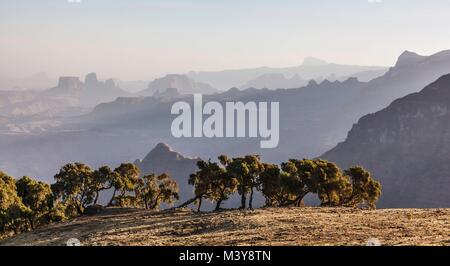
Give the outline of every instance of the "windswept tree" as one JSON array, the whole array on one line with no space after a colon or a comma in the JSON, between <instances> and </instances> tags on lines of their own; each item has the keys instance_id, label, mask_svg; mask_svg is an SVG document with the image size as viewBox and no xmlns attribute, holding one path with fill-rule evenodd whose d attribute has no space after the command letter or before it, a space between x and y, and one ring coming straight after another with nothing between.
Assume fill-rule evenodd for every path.
<instances>
[{"instance_id":1,"label":"windswept tree","mask_svg":"<svg viewBox=\"0 0 450 266\"><path fill-rule=\"evenodd\" d=\"M13 232L16 234L22 231L26 230L27 217L29 217L31 210L25 206L22 202L21 198L17 194L17 190L14 178L11 177L0 171L0 233L6 233Z\"/></svg>"},{"instance_id":2,"label":"windswept tree","mask_svg":"<svg viewBox=\"0 0 450 266\"><path fill-rule=\"evenodd\" d=\"M57 198L59 199L68 206L74 206L79 215L83 214L85 208L93 202L94 198L94 191L92 188L92 171L90 167L82 163L71 163L62 167L59 172L55 177L56 183L52 185L52 189Z\"/></svg>"},{"instance_id":3,"label":"windswept tree","mask_svg":"<svg viewBox=\"0 0 450 266\"><path fill-rule=\"evenodd\" d=\"M184 207L189 205L195 202L197 206L197 211L200 212L203 200L204 197L211 193L210 186L211 173L207 165L207 162L203 161L198 161L196 166L200 169L195 173L191 174L189 177L188 183L194 187L193 191L195 196L178 207Z\"/></svg>"},{"instance_id":4,"label":"windswept tree","mask_svg":"<svg viewBox=\"0 0 450 266\"><path fill-rule=\"evenodd\" d=\"M112 169L108 166L103 166L93 172L92 175L91 189L92 189L95 196L93 204L97 205L99 199L99 195L101 191L107 190L112 188L114 183L117 178L117 173L111 170Z\"/></svg>"},{"instance_id":5,"label":"windswept tree","mask_svg":"<svg viewBox=\"0 0 450 266\"><path fill-rule=\"evenodd\" d=\"M127 195L127 193L135 192L136 187L139 180L140 172L137 166L131 163L124 163L117 167L114 171L114 177L112 181L112 187L114 188L112 197L108 205L113 205L114 201L118 201L115 203L120 206L129 205L134 205L134 196ZM120 194L119 196L115 196L118 191Z\"/></svg>"},{"instance_id":6,"label":"windswept tree","mask_svg":"<svg viewBox=\"0 0 450 266\"><path fill-rule=\"evenodd\" d=\"M203 199L206 199L216 203L215 210L220 210L222 202L226 200L236 191L236 187L238 182L236 178L228 173L225 166L230 162L226 156L223 155L219 157L219 161L221 162L222 166L215 162L207 161L198 161L197 166L199 170L195 173L191 174L189 178L189 184L193 185L195 197L189 200L180 206L178 207L183 207L195 202L198 206L197 211L201 210Z\"/></svg>"},{"instance_id":7,"label":"windswept tree","mask_svg":"<svg viewBox=\"0 0 450 266\"><path fill-rule=\"evenodd\" d=\"M288 205L301 206L304 198L308 193L314 193L318 190L318 186L316 178L314 176L316 172L316 165L314 161L305 159L301 160L292 159L287 162L281 164L282 174L280 175L284 177L284 181L280 184L284 189L286 194L289 199L284 201L283 205Z\"/></svg>"},{"instance_id":8,"label":"windswept tree","mask_svg":"<svg viewBox=\"0 0 450 266\"><path fill-rule=\"evenodd\" d=\"M350 168L343 173L349 177L351 181L352 189L351 196L347 200L347 204L354 206L361 204L367 204L368 207L372 208L376 208L376 203L381 195L381 183L373 179L370 173L362 167L357 166Z\"/></svg>"},{"instance_id":9,"label":"windswept tree","mask_svg":"<svg viewBox=\"0 0 450 266\"><path fill-rule=\"evenodd\" d=\"M212 167L213 163L210 161L204 161L202 160L197 162L197 166L199 170L195 173L191 174L189 178L188 183L194 187L194 197L183 204L180 207L188 205L195 202L197 205L197 211L199 212L201 209L203 198L211 198L213 193L212 188L212 181L217 174L216 167Z\"/></svg>"},{"instance_id":10,"label":"windswept tree","mask_svg":"<svg viewBox=\"0 0 450 266\"><path fill-rule=\"evenodd\" d=\"M283 184L293 200L289 200L286 205L300 206L305 196L310 193L317 194L321 202L321 206L334 206L341 205L344 200L351 192L351 186L349 180L342 173L342 172L336 164L323 160L310 160L306 159L300 160L292 159L282 164L282 174L287 176Z\"/></svg>"},{"instance_id":11,"label":"windswept tree","mask_svg":"<svg viewBox=\"0 0 450 266\"><path fill-rule=\"evenodd\" d=\"M167 174L163 174L158 176L154 174L150 174L143 177L138 181L137 190L137 196L144 205L146 209L154 210L159 209L161 204L165 203L169 205L173 205L179 198L179 188L177 183Z\"/></svg>"},{"instance_id":12,"label":"windswept tree","mask_svg":"<svg viewBox=\"0 0 450 266\"><path fill-rule=\"evenodd\" d=\"M316 185L317 191L315 191L321 201L321 206L341 206L351 193L351 185L349 179L345 176L343 174L341 170L335 163L329 162L325 160L315 160L316 170L313 176Z\"/></svg>"},{"instance_id":13,"label":"windswept tree","mask_svg":"<svg viewBox=\"0 0 450 266\"><path fill-rule=\"evenodd\" d=\"M16 181L17 193L20 198L25 206L31 210L26 217L32 230L37 226L48 223L52 220L50 213L52 212L54 199L50 185L33 179L26 176Z\"/></svg>"},{"instance_id":14,"label":"windswept tree","mask_svg":"<svg viewBox=\"0 0 450 266\"><path fill-rule=\"evenodd\" d=\"M231 159L227 164L226 169L228 176L234 178L238 181L237 191L241 197L241 209L246 209L247 196L249 196L249 208L253 208L253 200L254 190L258 185L258 179L260 174L263 170L263 164L260 159L260 155L247 155L249 156L235 158Z\"/></svg>"},{"instance_id":15,"label":"windswept tree","mask_svg":"<svg viewBox=\"0 0 450 266\"><path fill-rule=\"evenodd\" d=\"M215 211L219 211L223 202L229 199L229 198L236 190L238 184L238 180L232 175L227 172L226 167L230 161L228 159L224 154L218 158L222 166L222 167L217 163L207 162L207 166L210 170L211 174L210 185L210 189L211 193L210 193L205 197L209 200L216 203Z\"/></svg>"},{"instance_id":16,"label":"windswept tree","mask_svg":"<svg viewBox=\"0 0 450 266\"><path fill-rule=\"evenodd\" d=\"M275 164L264 164L264 169L260 175L258 188L262 193L266 200L266 206L270 207L274 207L285 206L295 201L296 195L292 193L291 189L289 186L290 180L291 182L290 176L280 170L279 166Z\"/></svg>"}]
</instances>

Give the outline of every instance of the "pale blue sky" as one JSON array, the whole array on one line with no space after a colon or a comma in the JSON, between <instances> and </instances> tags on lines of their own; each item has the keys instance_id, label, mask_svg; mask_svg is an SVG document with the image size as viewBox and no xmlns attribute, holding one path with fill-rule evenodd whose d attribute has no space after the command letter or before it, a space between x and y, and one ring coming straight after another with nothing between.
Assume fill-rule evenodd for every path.
<instances>
[{"instance_id":1,"label":"pale blue sky","mask_svg":"<svg viewBox=\"0 0 450 266\"><path fill-rule=\"evenodd\" d=\"M371 3L367 0L132 0L83 0L79 3L70 3L66 0L0 0L0 76L25 76L42 71L57 75L83 75L87 72L96 71L103 77L115 77L125 79L145 79L168 73L181 73L193 70L215 70L264 66L290 66L300 64L305 56L313 56L337 63L375 65L392 65L399 54L406 49L427 54L450 48L450 0L384 0L380 3Z\"/></svg>"}]
</instances>

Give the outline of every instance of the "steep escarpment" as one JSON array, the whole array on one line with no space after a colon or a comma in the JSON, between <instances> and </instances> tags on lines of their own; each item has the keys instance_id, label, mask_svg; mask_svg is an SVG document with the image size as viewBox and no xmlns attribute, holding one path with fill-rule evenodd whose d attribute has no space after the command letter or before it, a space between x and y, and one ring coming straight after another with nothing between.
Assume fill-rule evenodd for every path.
<instances>
[{"instance_id":1,"label":"steep escarpment","mask_svg":"<svg viewBox=\"0 0 450 266\"><path fill-rule=\"evenodd\" d=\"M418 93L412 94L393 102L390 106L383 110L363 117L352 129L348 135L347 140L322 156L327 159L337 162L342 167L359 164L369 169L381 182L383 186L383 194L379 203L380 207L450 207L450 143L450 74L442 77Z\"/></svg>"}]
</instances>

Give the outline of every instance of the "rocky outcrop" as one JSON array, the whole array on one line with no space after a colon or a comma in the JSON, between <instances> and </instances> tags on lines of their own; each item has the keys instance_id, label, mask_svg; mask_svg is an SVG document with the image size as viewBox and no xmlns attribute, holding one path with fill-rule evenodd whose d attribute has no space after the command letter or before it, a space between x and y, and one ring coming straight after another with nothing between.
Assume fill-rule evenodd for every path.
<instances>
[{"instance_id":1,"label":"rocky outcrop","mask_svg":"<svg viewBox=\"0 0 450 266\"><path fill-rule=\"evenodd\" d=\"M326 153L321 157L337 162L341 167L347 167L351 165L361 165L367 168L382 182L383 192L379 206L384 207L450 207L450 143L450 74L442 77L418 93L412 94L395 101L385 109L376 113L365 116L351 129L346 140L330 151Z\"/></svg>"},{"instance_id":2,"label":"rocky outcrop","mask_svg":"<svg viewBox=\"0 0 450 266\"><path fill-rule=\"evenodd\" d=\"M57 89L61 90L62 91L71 92L83 90L83 84L79 79L78 77L60 77L59 80Z\"/></svg>"},{"instance_id":3,"label":"rocky outcrop","mask_svg":"<svg viewBox=\"0 0 450 266\"><path fill-rule=\"evenodd\" d=\"M104 87L104 83L98 81L96 73L90 73L86 75L85 80L85 84L86 88L90 89L93 88Z\"/></svg>"}]
</instances>

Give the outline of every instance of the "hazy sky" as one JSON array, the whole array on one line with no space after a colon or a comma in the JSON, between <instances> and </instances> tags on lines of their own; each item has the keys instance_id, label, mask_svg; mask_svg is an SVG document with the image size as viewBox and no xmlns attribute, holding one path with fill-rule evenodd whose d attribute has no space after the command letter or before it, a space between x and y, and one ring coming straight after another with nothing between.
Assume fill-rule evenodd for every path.
<instances>
[{"instance_id":1,"label":"hazy sky","mask_svg":"<svg viewBox=\"0 0 450 266\"><path fill-rule=\"evenodd\" d=\"M83 75L94 70L102 77L114 77L124 79L146 79L167 73L180 73L192 70L215 70L264 66L290 66L300 64L305 56L312 56L339 63L373 65L392 65L399 54L406 49L427 54L450 48L450 1L446 0L243 0L83 0L79 3L69 3L75 0L0 0L0 76L25 76L42 71L57 75Z\"/></svg>"}]
</instances>

